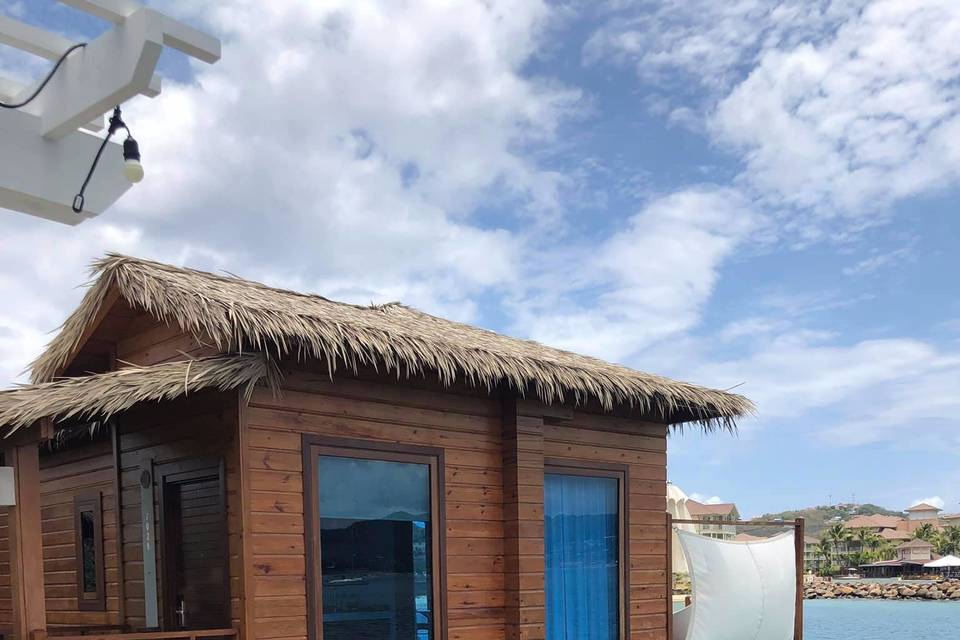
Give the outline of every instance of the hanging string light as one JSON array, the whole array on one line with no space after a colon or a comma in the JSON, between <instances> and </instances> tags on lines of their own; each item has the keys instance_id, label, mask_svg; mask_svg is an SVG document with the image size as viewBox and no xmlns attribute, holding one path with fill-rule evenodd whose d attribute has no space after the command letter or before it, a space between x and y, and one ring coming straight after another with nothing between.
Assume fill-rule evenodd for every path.
<instances>
[{"instance_id":1,"label":"hanging string light","mask_svg":"<svg viewBox=\"0 0 960 640\"><path fill-rule=\"evenodd\" d=\"M142 166L138 143L132 136L129 129L122 119L120 107L116 106L110 119L107 134L94 157L93 161L78 193L75 197L72 206L73 212L78 213L82 212L85 198L85 191L95 171L101 156L107 144L113 135L121 128L126 131L127 137L123 142L124 175L132 183L140 182L144 176L144 171Z\"/></svg>"}]
</instances>

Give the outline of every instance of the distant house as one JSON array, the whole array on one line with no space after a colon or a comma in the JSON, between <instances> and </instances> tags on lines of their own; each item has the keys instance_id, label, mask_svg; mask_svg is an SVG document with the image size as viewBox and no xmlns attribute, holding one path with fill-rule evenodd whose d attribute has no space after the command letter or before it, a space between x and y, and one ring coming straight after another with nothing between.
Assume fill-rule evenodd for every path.
<instances>
[{"instance_id":1,"label":"distant house","mask_svg":"<svg viewBox=\"0 0 960 640\"><path fill-rule=\"evenodd\" d=\"M946 514L940 515L940 519L945 526L960 526L960 512L955 514Z\"/></svg>"},{"instance_id":2,"label":"distant house","mask_svg":"<svg viewBox=\"0 0 960 640\"><path fill-rule=\"evenodd\" d=\"M727 524L738 521L740 517L736 505L732 503L705 504L689 499L686 504L692 520L698 521L696 525L696 533L708 537L724 540L735 540L737 533L735 524Z\"/></svg>"},{"instance_id":3,"label":"distant house","mask_svg":"<svg viewBox=\"0 0 960 640\"><path fill-rule=\"evenodd\" d=\"M741 533L734 536L734 541L739 542L753 542L757 541L766 540L767 538L762 536L758 536L746 533Z\"/></svg>"},{"instance_id":4,"label":"distant house","mask_svg":"<svg viewBox=\"0 0 960 640\"><path fill-rule=\"evenodd\" d=\"M910 562L928 562L934 559L933 549L934 545L922 539L915 539L903 543L896 547L897 558L901 561Z\"/></svg>"},{"instance_id":5,"label":"distant house","mask_svg":"<svg viewBox=\"0 0 960 640\"><path fill-rule=\"evenodd\" d=\"M937 521L942 510L932 505L925 503L921 503L908 508L906 511L908 515L908 520L913 521Z\"/></svg>"}]
</instances>

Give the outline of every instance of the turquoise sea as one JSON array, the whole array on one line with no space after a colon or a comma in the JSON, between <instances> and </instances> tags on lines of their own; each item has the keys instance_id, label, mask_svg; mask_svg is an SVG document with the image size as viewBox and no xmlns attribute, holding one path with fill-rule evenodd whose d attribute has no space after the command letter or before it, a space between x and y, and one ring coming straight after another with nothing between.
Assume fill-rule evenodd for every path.
<instances>
[{"instance_id":1,"label":"turquoise sea","mask_svg":"<svg viewBox=\"0 0 960 640\"><path fill-rule=\"evenodd\" d=\"M905 601L857 600L814 600L805 602L804 612L804 640L960 640L960 602Z\"/></svg>"}]
</instances>

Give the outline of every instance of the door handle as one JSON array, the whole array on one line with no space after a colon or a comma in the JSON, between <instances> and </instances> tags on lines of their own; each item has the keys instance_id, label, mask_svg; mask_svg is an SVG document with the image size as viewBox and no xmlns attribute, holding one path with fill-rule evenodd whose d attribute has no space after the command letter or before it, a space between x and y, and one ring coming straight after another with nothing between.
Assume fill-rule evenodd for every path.
<instances>
[{"instance_id":1,"label":"door handle","mask_svg":"<svg viewBox=\"0 0 960 640\"><path fill-rule=\"evenodd\" d=\"M178 619L180 629L185 628L186 624L185 617L186 613L185 602L182 597L178 599L177 606L175 610L175 613Z\"/></svg>"}]
</instances>

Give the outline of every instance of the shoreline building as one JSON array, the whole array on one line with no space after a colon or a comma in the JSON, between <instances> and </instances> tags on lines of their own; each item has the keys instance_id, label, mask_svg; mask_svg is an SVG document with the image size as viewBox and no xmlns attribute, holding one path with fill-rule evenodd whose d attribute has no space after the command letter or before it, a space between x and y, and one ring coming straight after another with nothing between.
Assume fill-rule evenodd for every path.
<instances>
[{"instance_id":1,"label":"shoreline building","mask_svg":"<svg viewBox=\"0 0 960 640\"><path fill-rule=\"evenodd\" d=\"M737 528L735 524L729 524L740 520L739 511L734 503L705 504L689 499L685 503L691 518L699 522L695 525L696 533L708 537L723 540L734 540L737 535Z\"/></svg>"},{"instance_id":2,"label":"shoreline building","mask_svg":"<svg viewBox=\"0 0 960 640\"><path fill-rule=\"evenodd\" d=\"M933 521L939 521L939 513L943 510L927 503L919 503L905 510L908 515L907 518L910 521L928 522Z\"/></svg>"}]
</instances>

